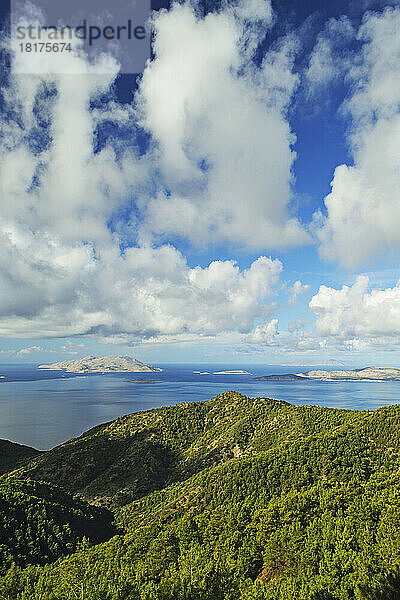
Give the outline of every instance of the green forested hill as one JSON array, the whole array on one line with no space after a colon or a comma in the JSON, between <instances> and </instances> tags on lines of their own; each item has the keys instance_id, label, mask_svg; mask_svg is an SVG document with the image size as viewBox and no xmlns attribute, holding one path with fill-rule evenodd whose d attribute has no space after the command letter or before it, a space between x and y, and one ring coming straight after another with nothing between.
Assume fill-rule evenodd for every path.
<instances>
[{"instance_id":1,"label":"green forested hill","mask_svg":"<svg viewBox=\"0 0 400 600\"><path fill-rule=\"evenodd\" d=\"M171 483L185 479L209 466L235 458L246 456L319 433L335 431L340 435L340 428L347 433L348 428L367 427L371 417L370 412L344 411L312 407L296 407L284 402L279 402L263 398L251 399L235 392L227 392L207 402L199 403L188 403L125 416L94 429L36 458L29 466L22 469L21 475L50 482L82 495L86 498L120 506ZM392 418L400 419L400 413Z\"/></svg>"},{"instance_id":2,"label":"green forested hill","mask_svg":"<svg viewBox=\"0 0 400 600\"><path fill-rule=\"evenodd\" d=\"M102 426L36 459L17 475L48 479L67 488L70 477L71 488L89 497L112 497L120 533L102 544L85 545L63 559L40 566L13 566L0 581L0 597L9 600L179 600L343 600L353 599L386 600L400 599L400 405L372 411L348 411L314 407L300 407L265 399L251 399L229 391L208 402L182 405L127 416Z\"/></svg>"}]
</instances>

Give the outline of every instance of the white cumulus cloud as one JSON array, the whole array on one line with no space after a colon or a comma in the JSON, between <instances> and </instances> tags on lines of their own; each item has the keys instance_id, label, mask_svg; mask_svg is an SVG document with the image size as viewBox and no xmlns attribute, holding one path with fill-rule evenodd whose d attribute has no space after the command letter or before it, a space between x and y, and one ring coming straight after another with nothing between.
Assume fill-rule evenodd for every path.
<instances>
[{"instance_id":1,"label":"white cumulus cloud","mask_svg":"<svg viewBox=\"0 0 400 600\"><path fill-rule=\"evenodd\" d=\"M350 20L345 15L338 18L331 18L326 24L324 29L318 36L316 44L310 56L308 68L305 73L305 78L311 92L316 93L321 91L321 87L330 83L344 73L349 63L349 58L345 56L341 56L342 51L347 51L348 42L354 37L354 30Z\"/></svg>"},{"instance_id":2,"label":"white cumulus cloud","mask_svg":"<svg viewBox=\"0 0 400 600\"><path fill-rule=\"evenodd\" d=\"M291 37L284 40L279 47L268 53L259 67L251 60L255 45L265 34L271 22L270 2L239 3L239 8L227 8L200 18L189 4L175 4L169 12L160 12L154 21L155 35L154 51L155 58L144 72L138 97L139 112L143 127L151 134L154 145L154 159L161 170L161 186L154 198L144 200L146 219L142 227L142 235L146 240L153 234L183 236L196 243L228 241L245 248L262 249L294 245L306 242L308 238L298 221L290 213L292 166L295 156L290 146L295 140L284 112L299 79L291 70L297 45Z\"/></svg>"},{"instance_id":3,"label":"white cumulus cloud","mask_svg":"<svg viewBox=\"0 0 400 600\"><path fill-rule=\"evenodd\" d=\"M343 351L357 352L392 351L400 348L400 328L399 324L400 310L400 281L395 286L382 289L374 288L370 289L368 276L359 275L352 286L343 285L341 289L337 289L322 285L309 303L309 309L316 319L313 328L307 331L303 329L296 332L292 339L288 338L288 345L297 346L293 343L299 335L310 346Z\"/></svg>"},{"instance_id":4,"label":"white cumulus cloud","mask_svg":"<svg viewBox=\"0 0 400 600\"><path fill-rule=\"evenodd\" d=\"M344 286L339 290L325 286L321 286L318 292L311 300L309 305L311 310L317 317L315 329L317 336L334 336L344 339L394 337L400 336L400 282L391 288L369 290L369 277L360 274L352 286Z\"/></svg>"},{"instance_id":5,"label":"white cumulus cloud","mask_svg":"<svg viewBox=\"0 0 400 600\"><path fill-rule=\"evenodd\" d=\"M43 350L40 346L30 346L32 347L23 348L16 352L16 356L19 357L29 354L30 354L33 352L39 352Z\"/></svg>"},{"instance_id":6,"label":"white cumulus cloud","mask_svg":"<svg viewBox=\"0 0 400 600\"><path fill-rule=\"evenodd\" d=\"M400 348L400 281L394 286L381 289L370 287L369 277L365 275L358 275L353 285L343 285L339 290L322 284L309 303L309 309L314 321L294 323L285 331L278 331L278 319L258 324L250 334L244 337L243 341L248 344L259 346L260 350L269 346L275 351L283 352L314 353L318 358L318 352L331 350L357 352L376 351L392 351Z\"/></svg>"},{"instance_id":7,"label":"white cumulus cloud","mask_svg":"<svg viewBox=\"0 0 400 600\"><path fill-rule=\"evenodd\" d=\"M259 324L255 327L253 332L247 336L246 336L244 342L252 344L261 345L272 346L277 344L278 328L278 319L275 318L268 322Z\"/></svg>"},{"instance_id":8,"label":"white cumulus cloud","mask_svg":"<svg viewBox=\"0 0 400 600\"><path fill-rule=\"evenodd\" d=\"M295 281L290 290L289 301L288 299L289 304L294 304L296 301L298 296L303 294L307 292L310 288L311 287L307 284L303 284L300 280L296 280L298 281Z\"/></svg>"},{"instance_id":9,"label":"white cumulus cloud","mask_svg":"<svg viewBox=\"0 0 400 600\"><path fill-rule=\"evenodd\" d=\"M4 110L0 125L0 336L26 338L94 334L116 340L135 335L139 339L217 335L222 332L250 332L255 319L269 318L272 310L270 300L282 269L280 261L262 256L240 269L234 260L214 261L202 266L189 265L184 255L166 240L157 242L152 233L185 231L188 214L193 213L193 232L210 230L215 216L215 240L233 239L237 232L239 245L270 245L296 243L305 238L296 220L286 220L293 153L290 148L292 137L282 111L297 81L291 72L292 50L289 42L268 56L260 70L242 69L259 40L260 26L271 22L271 3L257 0L201 18L186 4L156 16L156 59L145 71L138 106L123 107L112 100L111 89L119 68L113 59L104 55L90 64L81 50L64 54L61 74L47 67L45 55L42 72L28 77L11 72L3 90ZM150 190L154 189L156 172L179 191L170 198L178 207L174 214L165 198L158 210ZM139 157L135 135L137 113L154 138L149 153ZM115 136L96 148L99 137L98 125L106 121L117 127L126 127L124 141ZM157 93L168 83L170 93L156 109ZM196 180L196 195L186 194L188 181ZM226 98L220 95L214 82L220 78ZM220 44L216 52L209 43L209 34ZM208 171L197 166L200 159L207 161ZM178 30L184 36L174 45ZM223 103L233 106L228 115ZM177 81L168 80L174 71ZM78 351L69 345L64 351Z\"/></svg>"},{"instance_id":10,"label":"white cumulus cloud","mask_svg":"<svg viewBox=\"0 0 400 600\"><path fill-rule=\"evenodd\" d=\"M317 217L322 256L332 260L337 260L348 268L354 268L362 262L381 256L390 249L400 249L400 150L400 35L400 8L388 8L380 14L367 13L358 35L362 48L358 61L354 61L349 73L353 88L353 93L344 108L352 119L350 146L353 157L353 164L342 164L336 168L332 184L332 191L325 199L327 214L326 218Z\"/></svg>"}]
</instances>

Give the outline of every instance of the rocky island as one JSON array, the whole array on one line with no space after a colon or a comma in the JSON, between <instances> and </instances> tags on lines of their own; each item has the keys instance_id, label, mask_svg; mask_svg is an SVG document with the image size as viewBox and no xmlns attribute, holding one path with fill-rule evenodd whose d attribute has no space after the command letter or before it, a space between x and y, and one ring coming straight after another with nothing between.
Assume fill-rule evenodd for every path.
<instances>
[{"instance_id":1,"label":"rocky island","mask_svg":"<svg viewBox=\"0 0 400 600\"><path fill-rule=\"evenodd\" d=\"M293 381L300 380L304 381L305 378L304 375L286 374L275 374L273 375L269 375L257 377L252 379L252 381Z\"/></svg>"},{"instance_id":2,"label":"rocky island","mask_svg":"<svg viewBox=\"0 0 400 600\"><path fill-rule=\"evenodd\" d=\"M305 373L291 374L275 374L258 377L253 379L253 381L297 381L304 380L335 381L400 381L400 368L390 367L367 367L360 369L338 370L334 371L318 370L313 370Z\"/></svg>"},{"instance_id":3,"label":"rocky island","mask_svg":"<svg viewBox=\"0 0 400 600\"><path fill-rule=\"evenodd\" d=\"M88 356L83 358L59 362L48 365L40 365L38 369L59 370L64 370L71 373L98 373L121 372L157 372L162 371L162 369L145 364L130 356L112 356L102 357Z\"/></svg>"},{"instance_id":4,"label":"rocky island","mask_svg":"<svg viewBox=\"0 0 400 600\"><path fill-rule=\"evenodd\" d=\"M211 374L216 375L250 375L252 374L247 371L243 370L228 370L226 371L222 371L214 372Z\"/></svg>"},{"instance_id":5,"label":"rocky island","mask_svg":"<svg viewBox=\"0 0 400 600\"><path fill-rule=\"evenodd\" d=\"M360 369L340 370L332 371L318 370L310 371L304 374L298 374L311 379L317 379L325 381L336 381L340 380L347 381L400 381L400 368L392 367L367 367Z\"/></svg>"}]
</instances>

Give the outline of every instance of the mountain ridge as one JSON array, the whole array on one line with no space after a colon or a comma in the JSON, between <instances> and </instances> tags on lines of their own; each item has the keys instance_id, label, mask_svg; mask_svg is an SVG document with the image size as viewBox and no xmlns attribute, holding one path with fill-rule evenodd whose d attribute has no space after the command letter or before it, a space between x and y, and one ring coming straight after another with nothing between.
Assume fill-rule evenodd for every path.
<instances>
[{"instance_id":1,"label":"mountain ridge","mask_svg":"<svg viewBox=\"0 0 400 600\"><path fill-rule=\"evenodd\" d=\"M125 415L113 421L96 426L80 436L36 457L18 471L20 476L46 481L80 495L87 500L108 506L120 506L172 483L184 480L206 468L232 459L249 455L314 435L325 434L332 427L343 428L348 432L356 423L356 427L367 426L372 414L368 411L351 411L313 406L295 406L285 402L264 398L249 398L237 392L225 392L206 402L183 403L173 406Z\"/></svg>"}]
</instances>

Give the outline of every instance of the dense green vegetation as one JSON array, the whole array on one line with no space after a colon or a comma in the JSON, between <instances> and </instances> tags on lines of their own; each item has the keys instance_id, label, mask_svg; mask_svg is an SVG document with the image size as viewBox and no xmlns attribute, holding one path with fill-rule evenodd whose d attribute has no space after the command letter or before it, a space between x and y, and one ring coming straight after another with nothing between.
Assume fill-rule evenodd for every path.
<instances>
[{"instance_id":1,"label":"dense green vegetation","mask_svg":"<svg viewBox=\"0 0 400 600\"><path fill-rule=\"evenodd\" d=\"M32 563L44 564L74 551L84 539L97 543L108 539L118 531L112 524L113 516L109 511L91 506L80 498L73 498L63 491L48 484L3 477L0 481L0 568L2 573L14 563L21 565Z\"/></svg>"},{"instance_id":2,"label":"dense green vegetation","mask_svg":"<svg viewBox=\"0 0 400 600\"><path fill-rule=\"evenodd\" d=\"M295 407L286 403L263 399L250 399L237 393L227 392L210 401L201 403L186 403L175 406L124 416L110 423L96 427L78 438L72 440L40 456L28 466L20 470L20 475L50 482L90 499L119 506L170 483L183 480L207 467L238 457L257 453L277 446L281 443L329 431L334 428L353 423L359 423L360 413L353 411L336 411L315 407Z\"/></svg>"},{"instance_id":3,"label":"dense green vegetation","mask_svg":"<svg viewBox=\"0 0 400 600\"><path fill-rule=\"evenodd\" d=\"M400 596L400 405L372 411L350 411L313 407L298 407L262 398L251 399L229 391L207 402L183 404L124 417L99 427L37 458L14 475L46 480L112 507L120 533L98 545L81 524L75 528L74 549L50 552L51 544L44 533L44 552L37 546L24 555L9 544L16 563L0 579L0 599L7 600L191 600L342 600L352 599L391 600ZM51 486L7 477L2 485L20 487L33 507L42 488L57 496L57 506L65 506L68 517L78 501ZM60 523L50 512L42 518L39 510L32 512L32 523ZM91 507L81 500L81 511L100 510L99 518L104 524L109 512ZM20 501L9 490L10 506ZM3 562L3 570L10 563L10 552ZM68 551L70 555L53 561Z\"/></svg>"}]
</instances>

